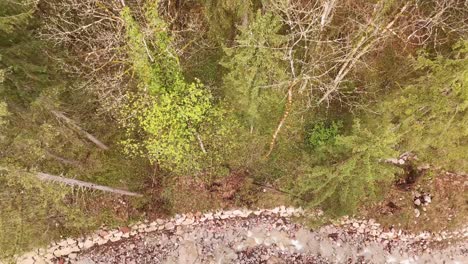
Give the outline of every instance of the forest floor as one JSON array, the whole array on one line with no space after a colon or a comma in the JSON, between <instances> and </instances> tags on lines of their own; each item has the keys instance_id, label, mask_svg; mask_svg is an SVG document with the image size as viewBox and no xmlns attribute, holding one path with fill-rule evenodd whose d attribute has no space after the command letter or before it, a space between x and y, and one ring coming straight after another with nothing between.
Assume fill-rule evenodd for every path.
<instances>
[{"instance_id":1,"label":"forest floor","mask_svg":"<svg viewBox=\"0 0 468 264\"><path fill-rule=\"evenodd\" d=\"M426 171L418 178L408 184L404 182L397 184L387 192L384 200L370 207L363 207L360 211L360 215L367 218L374 218L384 226L389 228L395 226L413 232L429 231L434 232L454 230L464 224L468 223L468 175L464 174L459 174L442 171ZM425 197L429 197L428 202L423 201Z\"/></svg>"}]
</instances>

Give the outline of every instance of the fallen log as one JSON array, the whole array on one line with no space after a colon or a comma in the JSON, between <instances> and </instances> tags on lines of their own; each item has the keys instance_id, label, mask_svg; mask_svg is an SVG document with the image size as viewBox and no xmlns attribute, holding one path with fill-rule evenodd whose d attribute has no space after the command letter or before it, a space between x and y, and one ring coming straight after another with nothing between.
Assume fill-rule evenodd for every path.
<instances>
[{"instance_id":1,"label":"fallen log","mask_svg":"<svg viewBox=\"0 0 468 264\"><path fill-rule=\"evenodd\" d=\"M81 133L89 140L95 144L95 145L104 150L108 150L110 148L107 146L91 134L86 131L75 123L74 121L67 117L62 113L57 111L51 110L51 111L57 118L61 119L71 126L73 129L77 130Z\"/></svg>"},{"instance_id":2,"label":"fallen log","mask_svg":"<svg viewBox=\"0 0 468 264\"><path fill-rule=\"evenodd\" d=\"M44 173L37 173L36 176L39 179L43 181L47 181L58 182L66 185L73 186L88 188L117 194L131 196L141 197L144 195L123 190L95 184L78 180L52 175Z\"/></svg>"},{"instance_id":3,"label":"fallen log","mask_svg":"<svg viewBox=\"0 0 468 264\"><path fill-rule=\"evenodd\" d=\"M47 150L46 149L45 154L48 156L66 165L70 165L73 166L78 167L82 164L79 161L67 159L60 156L56 155L53 153Z\"/></svg>"}]
</instances>

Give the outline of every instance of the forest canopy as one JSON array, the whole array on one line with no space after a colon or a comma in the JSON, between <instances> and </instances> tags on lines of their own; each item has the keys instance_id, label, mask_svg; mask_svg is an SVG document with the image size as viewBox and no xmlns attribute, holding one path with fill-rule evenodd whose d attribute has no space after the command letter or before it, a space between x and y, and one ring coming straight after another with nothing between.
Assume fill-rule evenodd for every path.
<instances>
[{"instance_id":1,"label":"forest canopy","mask_svg":"<svg viewBox=\"0 0 468 264\"><path fill-rule=\"evenodd\" d=\"M157 207L156 213L176 213L181 184L191 184L209 192L216 186L231 186L222 197L243 197L239 203L244 206L255 205L258 186L267 186L286 194L291 204L308 208L320 208L333 216L358 213L362 206L379 200L407 169L393 162L403 155L411 155L411 167L429 166L460 172L468 171L468 7L465 0L302 1L298 0L191 0L187 1L143 0L100 1L90 0L0 0L0 212L0 248L0 259L66 234L83 232L100 225L132 220ZM115 196L44 182L36 177L37 173L47 173L141 193L145 197L126 201L127 213L115 212ZM22 233L11 240L12 231L20 229ZM92 201L99 201L99 209L93 208ZM237 177L242 184L230 184Z\"/></svg>"}]
</instances>

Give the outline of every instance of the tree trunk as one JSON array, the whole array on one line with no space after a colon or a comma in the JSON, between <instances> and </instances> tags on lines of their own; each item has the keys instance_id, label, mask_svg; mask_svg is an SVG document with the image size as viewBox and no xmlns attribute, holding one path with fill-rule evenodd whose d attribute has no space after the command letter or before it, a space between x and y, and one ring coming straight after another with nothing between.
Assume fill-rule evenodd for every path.
<instances>
[{"instance_id":1,"label":"tree trunk","mask_svg":"<svg viewBox=\"0 0 468 264\"><path fill-rule=\"evenodd\" d=\"M142 197L144 195L123 190L95 184L78 180L61 177L44 173L37 173L36 176L39 179L43 181L47 181L58 182L67 185L71 186L75 186L93 189L122 195Z\"/></svg>"},{"instance_id":2,"label":"tree trunk","mask_svg":"<svg viewBox=\"0 0 468 264\"><path fill-rule=\"evenodd\" d=\"M266 158L268 158L271 154L274 148L276 140L281 129L291 110L292 106L292 102L293 88L296 82L292 82L289 87L288 89L287 96L287 102L285 107L285 111L272 137L268 153L266 154Z\"/></svg>"},{"instance_id":3,"label":"tree trunk","mask_svg":"<svg viewBox=\"0 0 468 264\"><path fill-rule=\"evenodd\" d=\"M81 133L90 141L100 148L100 149L107 150L110 148L107 146L95 137L83 129L79 126L72 120L67 117L62 113L57 111L51 110L52 113L58 118L63 120L73 128Z\"/></svg>"}]
</instances>

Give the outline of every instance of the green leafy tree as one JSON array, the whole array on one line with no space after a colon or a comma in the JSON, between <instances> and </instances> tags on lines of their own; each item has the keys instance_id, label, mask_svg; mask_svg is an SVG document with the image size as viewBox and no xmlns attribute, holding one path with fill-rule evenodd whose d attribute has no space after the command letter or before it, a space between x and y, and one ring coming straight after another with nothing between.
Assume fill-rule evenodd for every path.
<instances>
[{"instance_id":1,"label":"green leafy tree","mask_svg":"<svg viewBox=\"0 0 468 264\"><path fill-rule=\"evenodd\" d=\"M149 156L150 160L157 162L163 168L175 171L193 170L202 169L202 159L209 159L207 156L215 153L217 148L209 139L225 132L223 126L218 130L203 134L201 133L209 131L203 127L213 126L224 115L220 108L214 106L212 97L208 90L199 82L188 83L185 80L164 21L158 15L156 4L149 4L145 17L148 22L144 26L146 34L142 28L133 18L129 8L123 9L122 16L126 24L127 48L132 68L138 78L138 91L132 94L132 98L126 108L122 109L122 115L133 117L130 121L124 119L124 123L130 135L139 135L139 138L131 137L123 143L129 153L140 154Z\"/></svg>"},{"instance_id":2,"label":"green leafy tree","mask_svg":"<svg viewBox=\"0 0 468 264\"><path fill-rule=\"evenodd\" d=\"M307 132L306 141L307 145L314 149L323 146L329 145L333 143L338 135L343 125L343 123L339 121L337 122L333 121L328 124L323 121L315 123Z\"/></svg>"}]
</instances>

